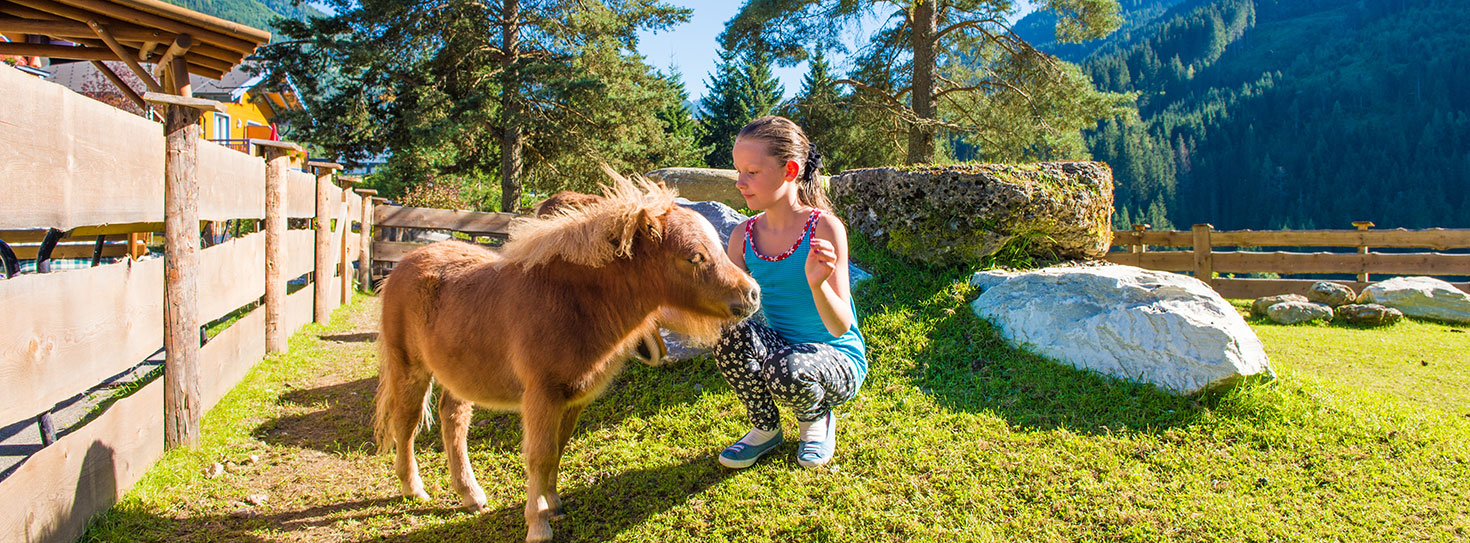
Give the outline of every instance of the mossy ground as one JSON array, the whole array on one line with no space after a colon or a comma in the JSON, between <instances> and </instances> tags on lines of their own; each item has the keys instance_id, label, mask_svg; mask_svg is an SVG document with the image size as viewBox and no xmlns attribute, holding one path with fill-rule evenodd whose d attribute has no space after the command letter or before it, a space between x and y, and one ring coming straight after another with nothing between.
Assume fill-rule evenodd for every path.
<instances>
[{"instance_id":1,"label":"mossy ground","mask_svg":"<svg viewBox=\"0 0 1470 543\"><path fill-rule=\"evenodd\" d=\"M1327 325L1290 328L1255 322L1280 379L1190 399L1076 370L1009 348L970 311L966 269L919 269L855 243L854 254L877 276L857 294L874 370L859 397L841 409L839 449L834 464L813 471L796 466L790 444L748 470L729 471L715 463L715 453L746 430L742 409L710 361L701 359L659 369L634 365L585 415L565 457L562 484L571 514L553 524L558 541L1437 541L1470 539L1470 423L1466 415L1470 337L1449 325L1413 322L1371 331ZM205 442L201 450L169 452L113 510L96 520L85 541L518 541L524 536L518 417L478 412L471 436L471 456L492 508L483 515L460 511L449 487L436 432L421 438L419 459L433 500L419 503L396 498L389 458L372 454L368 422L376 375L372 337L377 299L359 296L324 327L310 325L294 337L290 353L269 357L204 420ZM214 461L230 469L212 480L203 474Z\"/></svg>"}]
</instances>

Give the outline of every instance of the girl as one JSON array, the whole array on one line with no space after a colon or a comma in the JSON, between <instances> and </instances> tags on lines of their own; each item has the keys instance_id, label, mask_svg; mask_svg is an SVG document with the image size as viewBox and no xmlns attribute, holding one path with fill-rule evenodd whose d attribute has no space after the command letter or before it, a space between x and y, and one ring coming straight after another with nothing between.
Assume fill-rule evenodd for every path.
<instances>
[{"instance_id":1,"label":"girl","mask_svg":"<svg viewBox=\"0 0 1470 543\"><path fill-rule=\"evenodd\" d=\"M790 407L799 422L798 464L809 468L829 462L835 449L835 417L831 408L854 397L867 372L864 339L855 325L855 311L848 280L847 236L843 224L831 211L823 189L818 184L821 156L799 127L785 117L769 116L754 120L739 132L732 154L738 174L736 186L752 210L764 210L732 231L727 248L730 259L751 274L761 287L763 323L750 318L726 329L714 351L719 369L745 405L753 427L748 434L721 452L718 461L730 468L745 468L782 443L777 403Z\"/></svg>"}]
</instances>

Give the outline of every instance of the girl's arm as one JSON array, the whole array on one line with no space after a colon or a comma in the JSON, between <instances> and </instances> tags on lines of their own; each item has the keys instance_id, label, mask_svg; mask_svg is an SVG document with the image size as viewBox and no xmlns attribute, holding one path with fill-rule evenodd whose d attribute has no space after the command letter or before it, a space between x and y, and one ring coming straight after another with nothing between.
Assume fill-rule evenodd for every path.
<instances>
[{"instance_id":1,"label":"girl's arm","mask_svg":"<svg viewBox=\"0 0 1470 543\"><path fill-rule=\"evenodd\" d=\"M816 308L829 333L835 337L843 335L853 326L855 318L851 311L848 275L848 252L846 231L840 220L829 214L823 214L818 221L811 242L811 250L806 261L806 273L809 286L812 290Z\"/></svg>"},{"instance_id":2,"label":"girl's arm","mask_svg":"<svg viewBox=\"0 0 1470 543\"><path fill-rule=\"evenodd\" d=\"M744 235L746 224L750 219L746 221L742 222L733 229L727 242L727 255L731 261L735 264L742 270L749 273L744 261Z\"/></svg>"}]
</instances>

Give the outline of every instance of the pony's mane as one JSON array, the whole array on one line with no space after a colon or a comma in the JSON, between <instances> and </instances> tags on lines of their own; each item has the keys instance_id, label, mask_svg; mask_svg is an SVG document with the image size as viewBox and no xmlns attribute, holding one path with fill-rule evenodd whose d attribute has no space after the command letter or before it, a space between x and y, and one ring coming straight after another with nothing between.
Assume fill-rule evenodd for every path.
<instances>
[{"instance_id":1,"label":"pony's mane","mask_svg":"<svg viewBox=\"0 0 1470 543\"><path fill-rule=\"evenodd\" d=\"M570 263L593 267L601 267L614 259L630 256L635 238L641 226L650 225L649 232L656 240L663 235L661 221L653 220L664 215L675 205L676 191L638 176L630 181L604 164L602 169L611 179L611 184L600 185L604 200L584 206L565 206L547 217L516 221L509 229L510 239L502 248L501 255L507 260L524 268L535 267L559 258Z\"/></svg>"}]
</instances>

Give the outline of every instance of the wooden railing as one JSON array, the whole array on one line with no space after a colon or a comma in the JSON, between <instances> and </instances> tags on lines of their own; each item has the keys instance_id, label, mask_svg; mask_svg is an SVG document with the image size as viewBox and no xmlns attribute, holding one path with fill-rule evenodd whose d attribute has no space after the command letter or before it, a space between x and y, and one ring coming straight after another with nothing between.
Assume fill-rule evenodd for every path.
<instances>
[{"instance_id":1,"label":"wooden railing","mask_svg":"<svg viewBox=\"0 0 1470 543\"><path fill-rule=\"evenodd\" d=\"M73 540L84 530L89 519L119 499L163 453L169 421L186 420L179 406L196 416L219 401L268 352L285 348L284 338L314 319L321 321L352 292L351 261L361 256L371 227L364 219L364 195L333 182L334 164L315 163L316 175L284 166L300 148L276 142L268 161L201 140L193 153L178 152L159 124L116 109L51 83L0 67L0 169L0 250L14 242L14 257L81 257L96 265L77 270L12 274L0 284L0 427L39 429L42 439L0 482L0 533L0 541ZM51 424L53 412L115 377L156 365L162 353L164 377L138 382L138 388L77 425L63 429ZM252 232L200 249L199 224L178 218L192 216L200 221L266 224L268 232ZM164 258L145 257L147 236L165 231ZM200 328L210 323L222 328L229 316L238 318L204 342ZM288 294L287 281L306 278L313 286ZM172 317L177 308L188 306L193 319ZM109 264L101 258L128 253L133 257ZM174 372L176 364L192 359L185 372ZM187 174L176 168L176 160L188 160ZM187 199L171 188L183 181Z\"/></svg>"},{"instance_id":2,"label":"wooden railing","mask_svg":"<svg viewBox=\"0 0 1470 543\"><path fill-rule=\"evenodd\" d=\"M413 207L379 204L374 207L373 222L377 233L371 248L371 269L375 285L406 253L430 243L418 241L405 241L413 231L430 230L462 233L465 240L493 247L506 240L511 221L523 215L508 213L498 213Z\"/></svg>"},{"instance_id":3,"label":"wooden railing","mask_svg":"<svg viewBox=\"0 0 1470 543\"><path fill-rule=\"evenodd\" d=\"M1452 278L1470 276L1470 254L1444 253L1470 248L1470 229L1371 230L1372 223L1358 222L1356 230L1255 231L1215 231L1210 224L1194 225L1191 231L1151 231L1144 225L1135 225L1134 230L1114 231L1112 245L1122 249L1108 253L1106 261L1157 270L1190 273L1208 283L1225 297L1247 298L1286 293L1303 293L1317 280L1234 278L1233 274L1265 273L1286 274L1355 274L1357 281L1338 281L1359 291L1368 285L1373 274L1439 276ZM1355 252L1246 251L1242 249L1264 247L1352 248ZM1373 249L1427 249L1422 252L1374 252ZM1455 283L1458 288L1470 292L1470 283ZM1221 251L1217 248L1237 248L1233 251Z\"/></svg>"}]
</instances>

